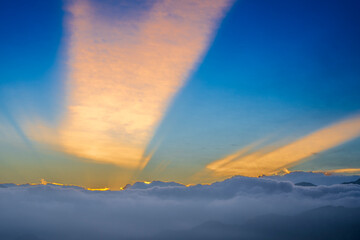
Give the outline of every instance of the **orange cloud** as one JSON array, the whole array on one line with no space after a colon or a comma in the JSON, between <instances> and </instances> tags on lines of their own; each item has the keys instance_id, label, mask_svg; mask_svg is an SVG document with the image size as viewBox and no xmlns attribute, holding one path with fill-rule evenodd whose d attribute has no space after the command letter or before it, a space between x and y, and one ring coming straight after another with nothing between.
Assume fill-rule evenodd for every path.
<instances>
[{"instance_id":1,"label":"orange cloud","mask_svg":"<svg viewBox=\"0 0 360 240\"><path fill-rule=\"evenodd\" d=\"M281 147L274 150L269 146L260 149L248 154L242 154L249 151L249 149L243 149L222 159L220 159L207 165L206 169L211 171L214 175L223 176L241 175L250 176L258 176L264 174L274 174L286 168L296 165L299 161L307 158L314 154L327 150L359 136L360 136L360 115L358 115L319 130L304 137L298 140Z\"/></svg>"},{"instance_id":2,"label":"orange cloud","mask_svg":"<svg viewBox=\"0 0 360 240\"><path fill-rule=\"evenodd\" d=\"M346 168L342 169L336 169L328 170L314 171L317 172L322 172L328 175L335 174L360 174L360 168Z\"/></svg>"},{"instance_id":3,"label":"orange cloud","mask_svg":"<svg viewBox=\"0 0 360 240\"><path fill-rule=\"evenodd\" d=\"M59 144L65 152L81 157L103 162L108 162L131 168L143 167L147 162L141 162L143 151L172 99L175 93L179 90L206 50L212 38L225 9L229 6L231 0L209 0L205 1L191 0L176 1L176 0L159 1L143 16L139 17L135 15L126 18L114 17L108 18L97 11L89 0L74 1L69 5L68 10L72 15L68 22L70 36L68 45L69 71L67 83L67 114L58 130L59 138Z\"/></svg>"}]
</instances>

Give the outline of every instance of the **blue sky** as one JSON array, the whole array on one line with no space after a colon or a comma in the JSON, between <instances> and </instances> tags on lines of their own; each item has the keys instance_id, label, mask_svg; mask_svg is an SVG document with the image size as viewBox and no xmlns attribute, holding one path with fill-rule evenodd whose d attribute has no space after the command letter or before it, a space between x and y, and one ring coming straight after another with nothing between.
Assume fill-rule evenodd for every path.
<instances>
[{"instance_id":1,"label":"blue sky","mask_svg":"<svg viewBox=\"0 0 360 240\"><path fill-rule=\"evenodd\" d=\"M87 182L78 179L79 175L97 172L97 179L122 173L147 180L162 179L190 183L195 175L209 164L236 152L253 143L262 142L250 151L256 151L266 146L272 149L287 145L317 131L357 115L360 109L360 46L360 19L358 12L360 5L357 1L275 1L253 0L239 1L205 11L224 11L224 16L214 15L213 19L197 18L185 11L175 22L185 30L190 29L183 18L209 26L210 33L194 35L194 40L206 38L206 45L199 40L199 48L192 49L199 57L191 60L192 66L182 84L170 98L166 98L166 106L152 126L151 132L141 143L148 159L146 166L135 173L107 159L83 155L83 151L55 141L55 148L49 139L40 140L27 130L28 125L39 120L48 127L56 130L51 134L56 135L67 120L70 103L75 90L69 91L66 87L71 79L68 72L75 72L74 63L79 49L72 50L74 36L83 30L74 30L68 22L78 18L76 10L66 10L70 1L36 1L6 1L1 9L0 63L2 67L0 78L0 122L2 126L0 148L7 154L0 156L0 165L17 170L26 163L37 171L5 176L1 181L27 181L54 176L55 180L98 185L105 184L103 180ZM134 56L141 58L141 53L127 43L141 38L135 32L143 26L134 18L140 13L146 18L158 6L156 1L139 2L133 5L124 0L117 5L111 2L88 1L90 6L101 6L101 11L88 13L104 28L92 30L93 43L84 42L99 48L96 37L115 26L121 33L123 27L128 35L120 36L103 36L104 41L113 42L112 48L119 46L134 51ZM323 150L292 165L290 169L305 170L360 169L359 137L352 136L333 147ZM75 165L77 170L65 175L58 173L52 175L59 166L65 171ZM171 43L172 31L164 33L167 40L155 39L163 44ZM184 45L180 42L168 46L190 49L189 45ZM150 77L149 81L159 88L168 83L157 83ZM147 91L145 85L136 88L136 92ZM171 5L160 11L172 13ZM125 9L129 9L125 17L119 17ZM129 142L139 140L131 134ZM10 140L12 137L23 139L19 142ZM120 134L117 130L107 134L113 135ZM72 124L66 131L75 131ZM155 61L161 63L162 54ZM206 178L215 181L216 176ZM130 181L126 178L118 181ZM155 25L160 22L149 22ZM125 103L130 106L131 100Z\"/></svg>"},{"instance_id":2,"label":"blue sky","mask_svg":"<svg viewBox=\"0 0 360 240\"><path fill-rule=\"evenodd\" d=\"M199 68L193 74L172 105L154 140L165 138L154 156L154 161L172 159L175 154L180 161L170 161L175 165L198 166L237 149L252 142L270 135L275 139L279 137L294 138L307 134L321 127L353 114L360 109L359 76L360 50L357 43L360 39L360 33L358 29L359 19L355 10L358 6L356 2L324 1L239 1L233 7L224 20L212 45ZM359 167L358 139L342 146L344 157L337 155L337 160L327 160L331 150L317 157L315 161L308 162L304 167L308 170L334 168Z\"/></svg>"}]
</instances>

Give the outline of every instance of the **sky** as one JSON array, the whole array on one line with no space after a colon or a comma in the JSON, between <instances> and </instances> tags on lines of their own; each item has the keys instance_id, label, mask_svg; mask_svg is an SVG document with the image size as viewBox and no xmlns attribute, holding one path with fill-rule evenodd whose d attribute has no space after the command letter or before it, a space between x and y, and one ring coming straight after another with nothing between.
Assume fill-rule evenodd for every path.
<instances>
[{"instance_id":1,"label":"sky","mask_svg":"<svg viewBox=\"0 0 360 240\"><path fill-rule=\"evenodd\" d=\"M359 1L261 0L186 0L182 1L158 0L130 1L97 0L9 1L4 0L0 12L0 181L21 184L45 181L89 187L118 189L136 181L174 181L185 184L209 183L237 175L253 177L298 171L312 171L333 174L360 174L360 45Z\"/></svg>"}]
</instances>

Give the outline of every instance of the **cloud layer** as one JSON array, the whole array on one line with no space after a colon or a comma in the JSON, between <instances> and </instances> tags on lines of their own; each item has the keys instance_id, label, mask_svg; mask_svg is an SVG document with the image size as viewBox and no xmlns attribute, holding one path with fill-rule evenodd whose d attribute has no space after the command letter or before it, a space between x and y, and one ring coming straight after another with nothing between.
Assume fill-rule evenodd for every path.
<instances>
[{"instance_id":1,"label":"cloud layer","mask_svg":"<svg viewBox=\"0 0 360 240\"><path fill-rule=\"evenodd\" d=\"M307 187L297 186L288 181L260 178L236 177L209 185L199 185L187 187L178 184L157 182L149 184L139 183L129 187L122 191L88 191L77 187L49 185L0 185L0 233L7 236L19 234L32 234L40 239L118 239L122 237L146 237L167 230L178 230L190 228L208 221L218 221L227 224L241 224L254 217L266 214L296 214L306 210L329 205L351 207L360 207L360 186L353 184L338 184L327 186Z\"/></svg>"}]
</instances>

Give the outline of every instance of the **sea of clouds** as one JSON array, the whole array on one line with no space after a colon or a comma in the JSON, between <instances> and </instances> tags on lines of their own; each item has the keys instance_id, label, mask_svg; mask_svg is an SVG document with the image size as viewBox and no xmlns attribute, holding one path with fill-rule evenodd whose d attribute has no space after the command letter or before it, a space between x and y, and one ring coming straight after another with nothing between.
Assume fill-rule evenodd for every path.
<instances>
[{"instance_id":1,"label":"sea of clouds","mask_svg":"<svg viewBox=\"0 0 360 240\"><path fill-rule=\"evenodd\" d=\"M209 221L214 221L226 224L241 224L256 217L269 214L294 215L313 209L326 206L343 206L349 208L355 208L360 207L360 185L340 183L357 180L358 176L328 176L318 173L292 173L284 176L253 178L239 176L209 185L197 185L188 187L175 183L154 182L150 184L140 183L129 185L123 191L89 191L75 186L37 185L26 185L0 184L0 239L124 239L150 237L167 230L181 230L188 229ZM312 182L318 186L308 187L294 185L298 182Z\"/></svg>"}]
</instances>

